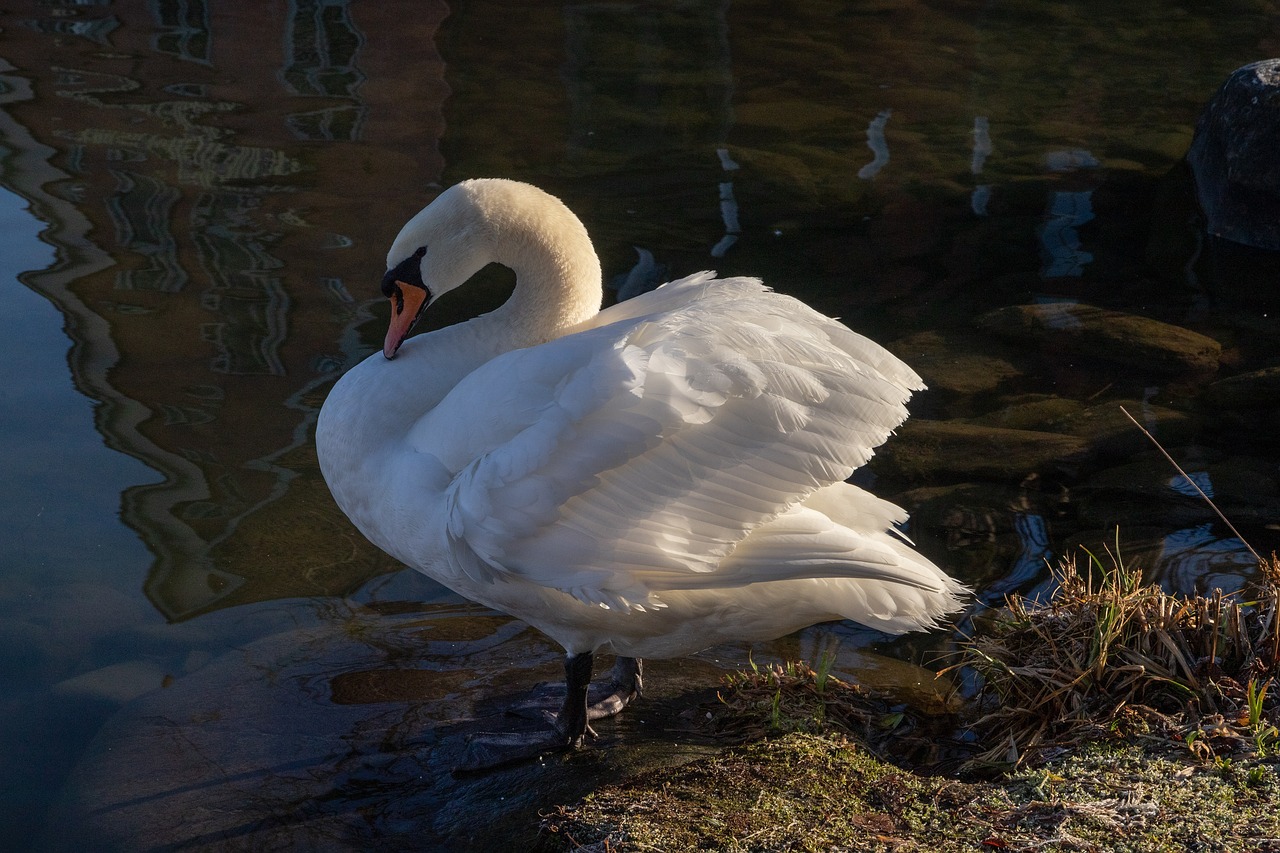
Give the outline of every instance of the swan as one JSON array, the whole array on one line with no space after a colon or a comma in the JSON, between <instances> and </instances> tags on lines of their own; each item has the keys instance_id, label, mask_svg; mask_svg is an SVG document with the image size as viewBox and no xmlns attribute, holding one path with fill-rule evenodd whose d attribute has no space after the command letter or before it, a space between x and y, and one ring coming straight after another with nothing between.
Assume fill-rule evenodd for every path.
<instances>
[{"instance_id":1,"label":"swan","mask_svg":"<svg viewBox=\"0 0 1280 853\"><path fill-rule=\"evenodd\" d=\"M338 505L365 537L393 556L465 597L534 625L566 649L565 695L548 731L534 736L473 735L466 767L484 767L582 745L590 720L618 712L641 693L643 658L677 658L726 641L766 641L821 621L849 619L893 634L928 628L959 608L968 590L895 535L905 511L845 481L906 417L905 401L924 384L910 368L879 345L752 278L721 278L703 271L602 310L601 266L583 224L560 200L526 183L479 178L453 185L406 223L391 246L381 289L392 305L383 351L357 364L336 383L319 413L316 437L320 469ZM426 307L493 261L515 270L515 290L503 306L477 318L405 340ZM589 697L594 655L605 650L618 658L602 696Z\"/></svg>"}]
</instances>

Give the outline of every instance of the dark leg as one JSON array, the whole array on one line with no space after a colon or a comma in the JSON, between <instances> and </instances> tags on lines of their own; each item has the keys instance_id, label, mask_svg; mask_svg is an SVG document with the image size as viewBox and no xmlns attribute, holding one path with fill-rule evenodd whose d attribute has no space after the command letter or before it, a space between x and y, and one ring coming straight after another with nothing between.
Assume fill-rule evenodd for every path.
<instances>
[{"instance_id":1,"label":"dark leg","mask_svg":"<svg viewBox=\"0 0 1280 853\"><path fill-rule=\"evenodd\" d=\"M592 721L616 715L643 693L642 674L642 661L637 658L617 657L608 678L590 685L587 698L587 720ZM525 697L508 708L507 713L517 716L534 719L559 718L569 705L569 700L563 692L572 679L568 671L573 659L572 655L566 662L566 683L549 683L538 685Z\"/></svg>"},{"instance_id":2,"label":"dark leg","mask_svg":"<svg viewBox=\"0 0 1280 853\"><path fill-rule=\"evenodd\" d=\"M560 713L556 716L555 727L567 738L567 746L574 748L581 746L587 732L594 736L588 725L588 694L593 668L593 655L590 651L567 656L565 664L566 695Z\"/></svg>"},{"instance_id":3,"label":"dark leg","mask_svg":"<svg viewBox=\"0 0 1280 853\"><path fill-rule=\"evenodd\" d=\"M545 713L551 725L539 732L479 733L469 736L462 760L454 772L485 770L519 761L534 759L545 754L581 747L586 737L596 736L588 724L588 694L593 666L593 655L589 652L567 655L565 665L565 697L558 714Z\"/></svg>"}]
</instances>

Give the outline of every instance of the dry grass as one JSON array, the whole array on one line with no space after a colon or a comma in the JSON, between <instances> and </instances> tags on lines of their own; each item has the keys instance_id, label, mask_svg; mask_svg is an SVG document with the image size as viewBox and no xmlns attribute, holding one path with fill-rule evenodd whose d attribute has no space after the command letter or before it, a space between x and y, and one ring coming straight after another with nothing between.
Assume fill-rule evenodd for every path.
<instances>
[{"instance_id":1,"label":"dry grass","mask_svg":"<svg viewBox=\"0 0 1280 853\"><path fill-rule=\"evenodd\" d=\"M970 666L983 677L983 714L974 725L984 749L977 762L1003 768L1045 759L1086 740L1116 736L1149 738L1186 746L1203 759L1242 754L1265 758L1280 752L1280 692L1276 685L1280 655L1280 565L1275 558L1263 565L1263 579L1247 600L1216 591L1212 596L1180 597L1141 582L1141 573L1113 555L1110 568L1091 556L1081 572L1078 559L1065 563L1055 572L1059 588L1049 601L1039 604L1013 596L999 614L964 644L957 667Z\"/></svg>"}]
</instances>

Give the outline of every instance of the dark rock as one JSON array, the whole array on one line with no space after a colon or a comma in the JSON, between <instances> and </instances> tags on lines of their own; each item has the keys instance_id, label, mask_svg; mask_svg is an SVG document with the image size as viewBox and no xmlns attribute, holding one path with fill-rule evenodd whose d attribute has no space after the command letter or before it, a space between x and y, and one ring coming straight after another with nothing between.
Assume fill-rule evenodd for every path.
<instances>
[{"instance_id":1,"label":"dark rock","mask_svg":"<svg viewBox=\"0 0 1280 853\"><path fill-rule=\"evenodd\" d=\"M978 417L972 418L971 422L979 425L1014 429L1048 431L1062 431L1056 428L1061 422L1083 411L1087 407L1079 401L1047 394L1026 394L1002 400L997 408Z\"/></svg>"},{"instance_id":2,"label":"dark rock","mask_svg":"<svg viewBox=\"0 0 1280 853\"><path fill-rule=\"evenodd\" d=\"M1222 347L1215 339L1184 328L1145 317L1105 309L1082 303L1051 303L1008 306L985 314L976 321L980 329L1009 340L1039 344L1057 357L1063 354L1106 361L1164 375L1203 374L1216 372Z\"/></svg>"},{"instance_id":3,"label":"dark rock","mask_svg":"<svg viewBox=\"0 0 1280 853\"><path fill-rule=\"evenodd\" d=\"M1051 472L1073 467L1088 453L1087 441L1074 436L1026 430L989 427L962 421L931 421L912 418L902 427L875 464L877 470L908 479L927 477L950 479L980 479L1018 482L1031 473Z\"/></svg>"},{"instance_id":4,"label":"dark rock","mask_svg":"<svg viewBox=\"0 0 1280 853\"><path fill-rule=\"evenodd\" d=\"M1274 408L1280 398L1280 367L1270 367L1236 375L1215 382L1205 389L1205 399L1211 406L1234 408Z\"/></svg>"},{"instance_id":5,"label":"dark rock","mask_svg":"<svg viewBox=\"0 0 1280 853\"><path fill-rule=\"evenodd\" d=\"M1078 501L1078 513L1082 523L1104 528L1151 527L1159 524L1192 525L1215 522L1218 516L1212 505L1160 455L1153 453L1128 463L1098 472L1076 487L1074 494ZM1267 523L1280 513L1280 489L1262 461L1244 458L1233 458L1211 463L1183 458L1182 467L1212 499L1215 505L1235 523L1250 524Z\"/></svg>"},{"instance_id":6,"label":"dark rock","mask_svg":"<svg viewBox=\"0 0 1280 853\"><path fill-rule=\"evenodd\" d=\"M1152 449L1151 442L1123 412L1128 412L1164 446L1178 446L1191 442L1199 432L1200 424L1197 419L1184 413L1139 400L1115 400L1089 407L1066 418L1054 425L1055 429L1087 440L1091 451L1098 457L1130 456Z\"/></svg>"},{"instance_id":7,"label":"dark rock","mask_svg":"<svg viewBox=\"0 0 1280 853\"><path fill-rule=\"evenodd\" d=\"M1027 373L1027 369L1017 364L1019 354L1016 349L978 334L950 331L923 331L893 343L889 348L909 364L921 375L931 389L949 391L961 395L970 395L995 389L1003 382Z\"/></svg>"},{"instance_id":8,"label":"dark rock","mask_svg":"<svg viewBox=\"0 0 1280 853\"><path fill-rule=\"evenodd\" d=\"M1139 400L1114 400L1089 406L1077 401L1054 397L1027 396L1012 399L1001 408L969 422L981 425L1067 434L1086 440L1092 456L1100 458L1126 456L1152 449L1150 441L1123 412L1128 411L1163 445L1177 446L1190 442L1198 433L1200 426L1198 420L1184 413Z\"/></svg>"},{"instance_id":9,"label":"dark rock","mask_svg":"<svg viewBox=\"0 0 1280 853\"><path fill-rule=\"evenodd\" d=\"M1238 68L1228 77L1201 114L1187 158L1195 178L1197 193L1209 233L1243 244L1270 250L1280 250L1280 157L1275 156L1280 143L1280 59L1267 59Z\"/></svg>"}]
</instances>

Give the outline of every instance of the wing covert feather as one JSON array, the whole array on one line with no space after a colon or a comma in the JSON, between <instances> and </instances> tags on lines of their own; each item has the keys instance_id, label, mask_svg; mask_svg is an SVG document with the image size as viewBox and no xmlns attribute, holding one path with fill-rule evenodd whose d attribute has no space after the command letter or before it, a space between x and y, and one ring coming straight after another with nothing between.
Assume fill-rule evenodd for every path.
<instances>
[{"instance_id":1,"label":"wing covert feather","mask_svg":"<svg viewBox=\"0 0 1280 853\"><path fill-rule=\"evenodd\" d=\"M783 514L820 488L847 479L906 416L905 400L923 384L909 368L878 345L788 297L772 293L752 278L712 280L704 273L605 310L582 330L534 348L505 353L464 378L408 437L417 450L435 455L455 477L447 490L449 538L454 550L468 550L457 570L490 581L512 574L611 607L661 606L652 594L687 585L692 575L721 571L726 586L760 579L732 578L725 559L753 530Z\"/></svg>"}]
</instances>

